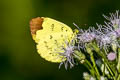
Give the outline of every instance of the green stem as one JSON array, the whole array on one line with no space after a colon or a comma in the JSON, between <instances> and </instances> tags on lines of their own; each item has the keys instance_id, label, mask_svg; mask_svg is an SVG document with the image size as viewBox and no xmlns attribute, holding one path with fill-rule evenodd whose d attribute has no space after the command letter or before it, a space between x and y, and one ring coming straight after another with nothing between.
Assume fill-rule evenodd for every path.
<instances>
[{"instance_id":1,"label":"green stem","mask_svg":"<svg viewBox=\"0 0 120 80\"><path fill-rule=\"evenodd\" d=\"M97 78L100 79L100 75L96 65L94 57L92 52L90 53L92 64L93 62L93 66L96 72Z\"/></svg>"},{"instance_id":2,"label":"green stem","mask_svg":"<svg viewBox=\"0 0 120 80\"><path fill-rule=\"evenodd\" d=\"M105 60L103 62L105 62L106 66L110 73L114 77L114 74L117 72L115 70L114 71L110 64L109 63L104 53L102 51L100 51L100 49L97 47L97 45L93 44L92 46L93 46L94 49L97 52L99 56L101 56ZM114 74L113 74L114 73Z\"/></svg>"},{"instance_id":3,"label":"green stem","mask_svg":"<svg viewBox=\"0 0 120 80\"><path fill-rule=\"evenodd\" d=\"M109 66L107 62L106 66L112 76L114 77L114 75Z\"/></svg>"},{"instance_id":4,"label":"green stem","mask_svg":"<svg viewBox=\"0 0 120 80\"><path fill-rule=\"evenodd\" d=\"M118 74L119 72L117 80L119 80L120 78L120 47L118 50L118 62L117 64Z\"/></svg>"},{"instance_id":5,"label":"green stem","mask_svg":"<svg viewBox=\"0 0 120 80\"><path fill-rule=\"evenodd\" d=\"M89 70L93 77L95 77L95 74L94 69L91 64L86 58L85 60L85 56L81 51L77 51L76 49L74 56L75 58L81 62L83 59L84 61L83 65Z\"/></svg>"},{"instance_id":6,"label":"green stem","mask_svg":"<svg viewBox=\"0 0 120 80\"><path fill-rule=\"evenodd\" d=\"M91 44L87 44L86 47L87 52L90 54L90 58L93 65L94 71L95 69L97 79L99 80L100 78L100 74L97 68L94 57L93 53L91 49Z\"/></svg>"},{"instance_id":7,"label":"green stem","mask_svg":"<svg viewBox=\"0 0 120 80\"><path fill-rule=\"evenodd\" d=\"M119 74L120 72L120 47L118 50L118 60L117 67Z\"/></svg>"},{"instance_id":8,"label":"green stem","mask_svg":"<svg viewBox=\"0 0 120 80\"><path fill-rule=\"evenodd\" d=\"M86 63L90 68L91 69L88 69L92 75L94 77L95 77L95 73L96 74L93 67L92 66L90 62L86 59L85 61Z\"/></svg>"},{"instance_id":9,"label":"green stem","mask_svg":"<svg viewBox=\"0 0 120 80\"><path fill-rule=\"evenodd\" d=\"M103 76L105 76L105 63L104 65L103 72Z\"/></svg>"},{"instance_id":10,"label":"green stem","mask_svg":"<svg viewBox=\"0 0 120 80\"><path fill-rule=\"evenodd\" d=\"M120 80L120 73L117 79L118 80Z\"/></svg>"}]
</instances>

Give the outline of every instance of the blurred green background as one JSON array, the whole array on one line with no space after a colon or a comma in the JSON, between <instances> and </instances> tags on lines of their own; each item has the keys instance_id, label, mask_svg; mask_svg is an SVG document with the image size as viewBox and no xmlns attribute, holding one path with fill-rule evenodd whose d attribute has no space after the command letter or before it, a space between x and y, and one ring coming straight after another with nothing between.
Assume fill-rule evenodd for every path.
<instances>
[{"instance_id":1,"label":"blurred green background","mask_svg":"<svg viewBox=\"0 0 120 80\"><path fill-rule=\"evenodd\" d=\"M90 26L95 26L96 28L96 22L100 24L103 24L104 19L105 20L102 16L102 14L104 14L108 15L109 12L115 12L115 10L120 10L120 0L0 0L0 80L82 80L82 73L83 71L87 71L82 65L78 65L71 69L65 70L64 66L63 65L61 69L58 69L59 64L57 64L46 61L40 57L36 50L36 45L32 39L31 36L29 26L29 22L32 18L40 16L45 16L50 17L63 22L72 27L72 28L76 28L75 27L72 23L74 22L79 26L84 29L86 29Z\"/></svg>"}]
</instances>

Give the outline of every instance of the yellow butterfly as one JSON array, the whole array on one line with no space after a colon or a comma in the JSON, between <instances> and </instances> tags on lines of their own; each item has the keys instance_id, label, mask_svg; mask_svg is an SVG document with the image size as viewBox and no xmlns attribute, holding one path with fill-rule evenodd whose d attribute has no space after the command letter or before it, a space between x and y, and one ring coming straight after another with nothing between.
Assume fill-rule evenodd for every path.
<instances>
[{"instance_id":1,"label":"yellow butterfly","mask_svg":"<svg viewBox=\"0 0 120 80\"><path fill-rule=\"evenodd\" d=\"M55 20L47 17L38 17L36 18L35 18L30 21L30 25L31 33L33 38L37 44L37 50L40 55L40 56L49 61L54 62L61 62L66 60L66 58L62 55L59 54L59 52L64 52L64 50L60 48L62 47L60 46L66 47L66 45L67 47L66 42L69 42L69 44L72 40L74 36L74 34L71 28L65 24L61 22Z\"/></svg>"}]
</instances>

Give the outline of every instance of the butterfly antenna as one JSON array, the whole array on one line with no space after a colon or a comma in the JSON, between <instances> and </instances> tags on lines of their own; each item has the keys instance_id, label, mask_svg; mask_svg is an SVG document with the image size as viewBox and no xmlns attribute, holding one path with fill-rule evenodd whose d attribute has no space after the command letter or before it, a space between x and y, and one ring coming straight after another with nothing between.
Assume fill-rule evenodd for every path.
<instances>
[{"instance_id":1,"label":"butterfly antenna","mask_svg":"<svg viewBox=\"0 0 120 80\"><path fill-rule=\"evenodd\" d=\"M80 30L81 30L78 26L78 25L73 22L73 25L79 29Z\"/></svg>"}]
</instances>

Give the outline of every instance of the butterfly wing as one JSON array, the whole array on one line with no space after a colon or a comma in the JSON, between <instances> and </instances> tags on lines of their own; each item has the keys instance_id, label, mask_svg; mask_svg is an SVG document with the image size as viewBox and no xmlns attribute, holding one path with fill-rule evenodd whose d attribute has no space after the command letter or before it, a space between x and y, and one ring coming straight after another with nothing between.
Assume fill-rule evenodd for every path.
<instances>
[{"instance_id":1,"label":"butterfly wing","mask_svg":"<svg viewBox=\"0 0 120 80\"><path fill-rule=\"evenodd\" d=\"M53 62L63 62L61 61L65 60L64 56L60 55L59 52L63 52L63 49L61 49L61 46L64 46L65 48L66 44L65 42L70 42L72 40L73 32L71 28L63 23L60 22L50 18L42 17L43 21L42 25L42 29L36 31L36 34L34 40L36 41L37 45L37 50L38 52L41 56L42 57L47 60Z\"/></svg>"}]
</instances>

